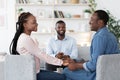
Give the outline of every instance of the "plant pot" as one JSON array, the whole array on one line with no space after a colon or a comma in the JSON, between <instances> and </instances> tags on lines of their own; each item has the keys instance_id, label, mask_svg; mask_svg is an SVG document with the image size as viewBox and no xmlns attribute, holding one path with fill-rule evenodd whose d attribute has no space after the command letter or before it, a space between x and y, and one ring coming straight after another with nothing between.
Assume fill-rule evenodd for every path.
<instances>
[{"instance_id":1,"label":"plant pot","mask_svg":"<svg viewBox=\"0 0 120 80\"><path fill-rule=\"evenodd\" d=\"M88 19L90 17L90 13L84 13L84 18Z\"/></svg>"}]
</instances>

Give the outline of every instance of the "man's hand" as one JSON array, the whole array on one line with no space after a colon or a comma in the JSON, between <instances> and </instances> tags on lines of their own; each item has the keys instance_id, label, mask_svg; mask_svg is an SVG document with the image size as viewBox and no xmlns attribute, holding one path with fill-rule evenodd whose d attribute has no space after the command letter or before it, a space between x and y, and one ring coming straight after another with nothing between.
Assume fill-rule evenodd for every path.
<instances>
[{"instance_id":1,"label":"man's hand","mask_svg":"<svg viewBox=\"0 0 120 80\"><path fill-rule=\"evenodd\" d=\"M65 60L70 58L70 56L68 55L63 55L63 58L61 59Z\"/></svg>"},{"instance_id":2,"label":"man's hand","mask_svg":"<svg viewBox=\"0 0 120 80\"><path fill-rule=\"evenodd\" d=\"M62 60L66 60L70 63L74 63L76 61L74 60L69 57L70 58L65 58Z\"/></svg>"},{"instance_id":3,"label":"man's hand","mask_svg":"<svg viewBox=\"0 0 120 80\"><path fill-rule=\"evenodd\" d=\"M75 63L75 61L73 59L69 58L65 59L61 59L63 60L63 66L67 66L71 63Z\"/></svg>"},{"instance_id":4,"label":"man's hand","mask_svg":"<svg viewBox=\"0 0 120 80\"><path fill-rule=\"evenodd\" d=\"M83 69L83 62L78 62L80 63L76 62L73 62L68 65L68 69L70 69L72 71L79 69Z\"/></svg>"},{"instance_id":5,"label":"man's hand","mask_svg":"<svg viewBox=\"0 0 120 80\"><path fill-rule=\"evenodd\" d=\"M68 65L68 69L72 71L77 70L77 65L76 64L78 63L71 63Z\"/></svg>"},{"instance_id":6,"label":"man's hand","mask_svg":"<svg viewBox=\"0 0 120 80\"><path fill-rule=\"evenodd\" d=\"M64 55L64 53L60 52L54 56L57 58L62 59Z\"/></svg>"}]
</instances>

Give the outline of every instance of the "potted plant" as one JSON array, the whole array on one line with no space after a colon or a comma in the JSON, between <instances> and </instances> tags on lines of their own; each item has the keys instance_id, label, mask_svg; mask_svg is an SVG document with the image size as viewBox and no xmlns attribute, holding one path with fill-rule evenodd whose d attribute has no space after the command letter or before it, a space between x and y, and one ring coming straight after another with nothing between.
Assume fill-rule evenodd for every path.
<instances>
[{"instance_id":1,"label":"potted plant","mask_svg":"<svg viewBox=\"0 0 120 80\"><path fill-rule=\"evenodd\" d=\"M91 14L91 13L90 9L85 9L84 12L87 13Z\"/></svg>"},{"instance_id":2,"label":"potted plant","mask_svg":"<svg viewBox=\"0 0 120 80\"><path fill-rule=\"evenodd\" d=\"M22 13L21 12L25 11L22 9L24 8L20 8L16 11L18 11L18 15Z\"/></svg>"},{"instance_id":3,"label":"potted plant","mask_svg":"<svg viewBox=\"0 0 120 80\"><path fill-rule=\"evenodd\" d=\"M115 35L119 44L119 48L120 46L120 39L119 41L120 37L120 20L116 20L116 19L107 9L107 12L109 15L108 28L110 31L111 32Z\"/></svg>"},{"instance_id":4,"label":"potted plant","mask_svg":"<svg viewBox=\"0 0 120 80\"><path fill-rule=\"evenodd\" d=\"M88 0L89 5L89 9L85 9L84 12L84 16L85 18L89 18L90 17L90 13L91 15L95 10L97 5L95 1L96 0Z\"/></svg>"},{"instance_id":5,"label":"potted plant","mask_svg":"<svg viewBox=\"0 0 120 80\"><path fill-rule=\"evenodd\" d=\"M96 10L97 2L96 4L95 0L88 0L89 6L89 10L91 14Z\"/></svg>"},{"instance_id":6,"label":"potted plant","mask_svg":"<svg viewBox=\"0 0 120 80\"><path fill-rule=\"evenodd\" d=\"M91 13L90 9L85 9L84 12L84 18L89 18Z\"/></svg>"}]
</instances>

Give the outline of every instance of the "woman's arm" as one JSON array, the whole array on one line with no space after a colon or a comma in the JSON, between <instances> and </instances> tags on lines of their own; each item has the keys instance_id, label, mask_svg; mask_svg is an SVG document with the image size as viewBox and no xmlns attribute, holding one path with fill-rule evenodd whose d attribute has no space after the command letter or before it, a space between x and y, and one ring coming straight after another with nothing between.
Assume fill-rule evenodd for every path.
<instances>
[{"instance_id":1,"label":"woman's arm","mask_svg":"<svg viewBox=\"0 0 120 80\"><path fill-rule=\"evenodd\" d=\"M52 57L48 55L44 52L42 52L38 47L36 43L35 45L35 43L31 37L26 37L26 39L19 40L19 43L21 43L21 48L19 45L19 50L26 49L24 50L23 50L24 52L27 51L26 53L29 53L38 57L39 59L44 61L50 64L57 65L62 65L63 63L63 61L54 57ZM21 51L21 52L22 52L22 51Z\"/></svg>"}]
</instances>

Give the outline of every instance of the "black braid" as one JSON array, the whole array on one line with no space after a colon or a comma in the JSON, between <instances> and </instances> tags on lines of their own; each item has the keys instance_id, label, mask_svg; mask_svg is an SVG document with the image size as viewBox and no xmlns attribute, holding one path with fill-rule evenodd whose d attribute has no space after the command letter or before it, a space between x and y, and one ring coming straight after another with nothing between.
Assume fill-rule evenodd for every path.
<instances>
[{"instance_id":1,"label":"black braid","mask_svg":"<svg viewBox=\"0 0 120 80\"><path fill-rule=\"evenodd\" d=\"M18 22L16 24L16 32L14 37L11 43L9 48L10 54L16 55L20 55L19 54L16 49L17 45L17 43L18 39L21 34L22 32L23 34L24 28L23 23L26 23L27 22L27 18L32 15L32 14L28 12L25 12L21 13L21 14L18 19Z\"/></svg>"}]
</instances>

